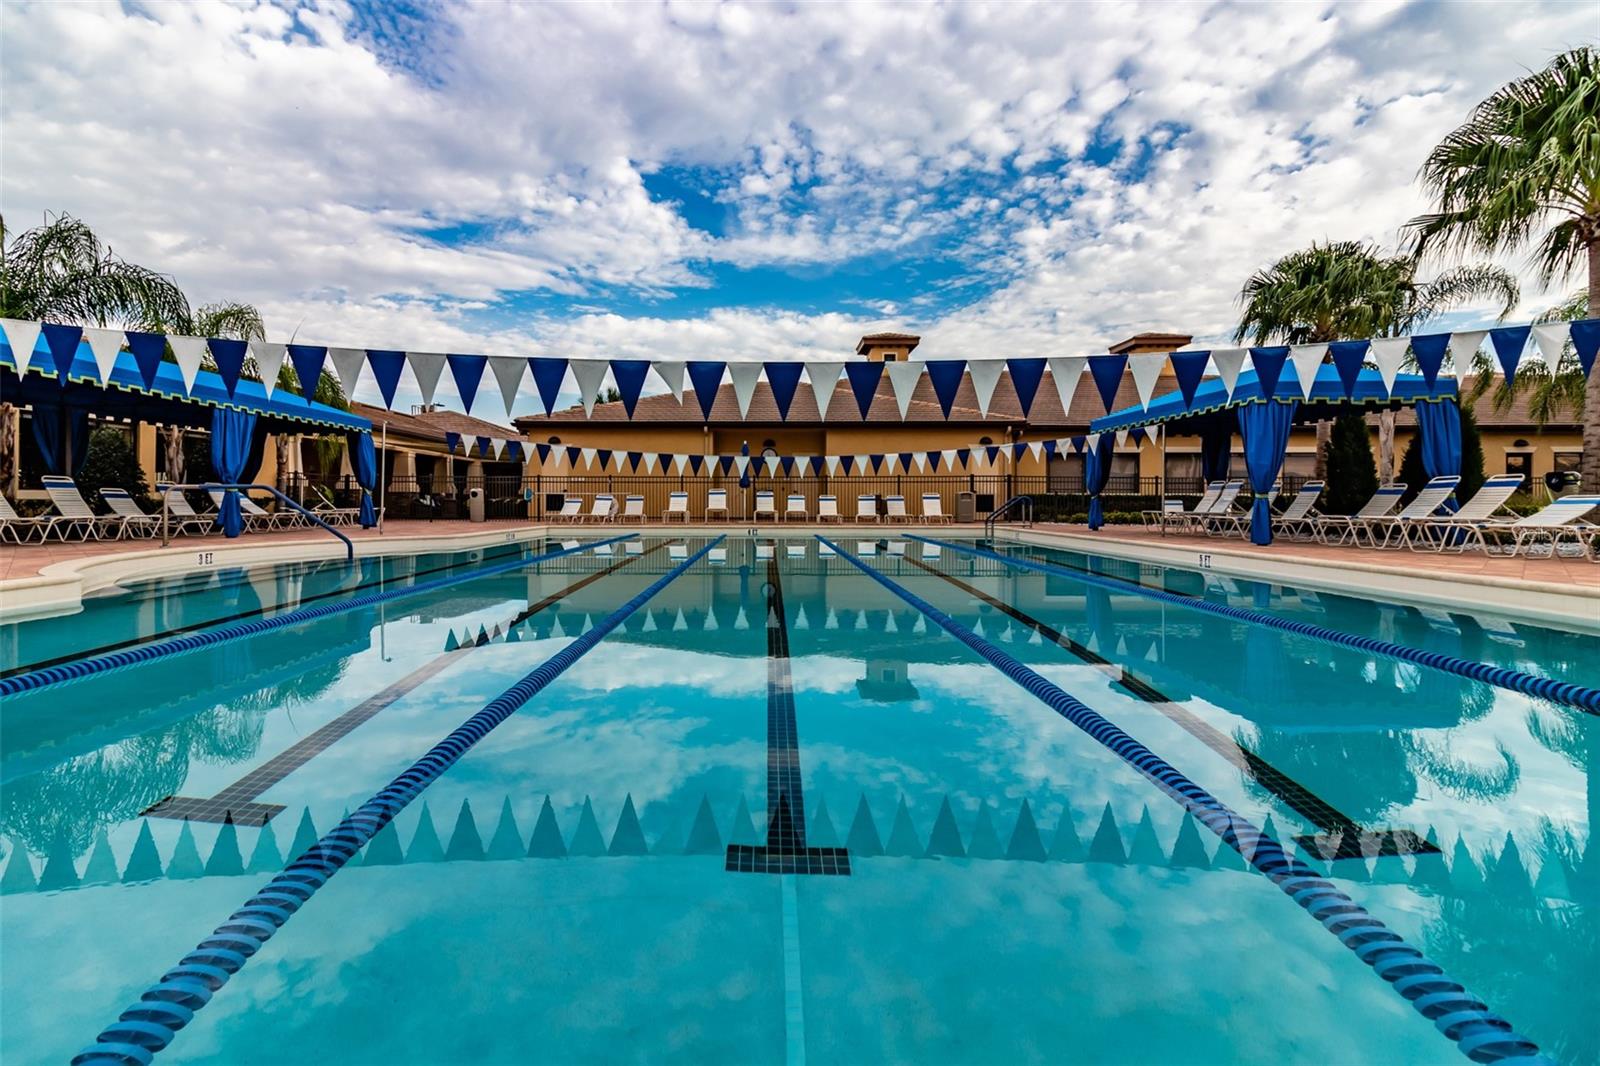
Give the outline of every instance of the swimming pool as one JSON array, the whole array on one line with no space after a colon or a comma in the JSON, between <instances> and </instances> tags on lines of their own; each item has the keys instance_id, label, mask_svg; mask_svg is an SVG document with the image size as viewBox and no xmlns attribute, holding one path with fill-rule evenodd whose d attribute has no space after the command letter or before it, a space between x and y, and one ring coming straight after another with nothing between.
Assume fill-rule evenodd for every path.
<instances>
[{"instance_id":1,"label":"swimming pool","mask_svg":"<svg viewBox=\"0 0 1600 1066\"><path fill-rule=\"evenodd\" d=\"M218 571L125 587L68 616L2 626L0 954L0 1059L21 1062L122 1055L125 1061L777 1061L1408 1062L1499 1061L1539 1051L1559 1061L1600 1061L1595 972L1600 875L1590 841L1600 736L1580 697L1600 686L1595 636L1038 548L845 529L826 538L587 534L463 553ZM1378 641L1439 666L1349 647L1341 635Z\"/></svg>"}]
</instances>

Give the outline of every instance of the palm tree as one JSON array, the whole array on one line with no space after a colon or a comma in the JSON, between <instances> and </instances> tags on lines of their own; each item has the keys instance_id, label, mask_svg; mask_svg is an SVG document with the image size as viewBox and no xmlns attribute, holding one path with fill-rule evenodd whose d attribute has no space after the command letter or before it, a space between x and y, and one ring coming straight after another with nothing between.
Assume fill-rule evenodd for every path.
<instances>
[{"instance_id":1,"label":"palm tree","mask_svg":"<svg viewBox=\"0 0 1600 1066\"><path fill-rule=\"evenodd\" d=\"M1374 246L1353 240L1318 244L1287 254L1246 281L1239 298L1244 307L1235 335L1235 342L1300 344L1409 334L1449 307L1476 300L1489 299L1499 304L1501 318L1515 306L1521 294L1515 277L1501 268L1487 264L1459 266L1429 281L1418 280L1419 259L1414 255L1386 254ZM1382 449L1392 468L1392 418L1385 418L1380 427ZM1317 425L1318 444L1317 473L1322 477L1329 423Z\"/></svg>"},{"instance_id":2,"label":"palm tree","mask_svg":"<svg viewBox=\"0 0 1600 1066\"><path fill-rule=\"evenodd\" d=\"M11 238L0 216L0 316L29 320L43 320L104 326L111 323L154 330L189 315L189 303L171 277L122 260L82 222L67 214L47 218L45 224Z\"/></svg>"},{"instance_id":3,"label":"palm tree","mask_svg":"<svg viewBox=\"0 0 1600 1066\"><path fill-rule=\"evenodd\" d=\"M1564 347L1556 367L1551 369L1541 360L1529 360L1518 367L1513 384L1509 386L1504 378L1496 375L1496 363L1488 353L1480 349L1473 356L1473 384L1466 397L1474 404L1493 389L1492 404L1497 411L1507 411L1518 395L1528 395L1528 415L1535 424L1542 427L1554 421L1575 417L1585 409L1586 383L1574 348L1569 341ZM1537 322L1569 321L1588 317L1588 293L1579 291L1559 305L1548 309L1536 318Z\"/></svg>"},{"instance_id":4,"label":"palm tree","mask_svg":"<svg viewBox=\"0 0 1600 1066\"><path fill-rule=\"evenodd\" d=\"M1589 45L1557 55L1545 68L1503 86L1473 109L1466 121L1431 151L1419 177L1437 200L1437 210L1407 223L1414 235L1416 252L1496 252L1531 244L1545 284L1572 274L1582 261L1587 267L1586 308L1600 306L1600 52ZM1583 446L1580 470L1586 486L1600 485L1600 400L1595 399L1596 371L1589 376L1582 404Z\"/></svg>"}]
</instances>

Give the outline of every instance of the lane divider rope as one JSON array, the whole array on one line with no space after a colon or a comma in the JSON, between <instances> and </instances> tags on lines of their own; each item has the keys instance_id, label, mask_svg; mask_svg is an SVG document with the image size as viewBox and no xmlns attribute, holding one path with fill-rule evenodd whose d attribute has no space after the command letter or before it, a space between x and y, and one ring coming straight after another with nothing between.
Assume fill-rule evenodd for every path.
<instances>
[{"instance_id":1,"label":"lane divider rope","mask_svg":"<svg viewBox=\"0 0 1600 1066\"><path fill-rule=\"evenodd\" d=\"M1114 592L1132 594L1162 602L1322 641L1329 644L1437 670L1600 716L1600 689L1531 674L1517 670L1348 633L1310 623L1146 587L1116 578L1011 556L960 543L908 534L909 539L984 558L992 559L1020 569L1061 576Z\"/></svg>"},{"instance_id":2,"label":"lane divider rope","mask_svg":"<svg viewBox=\"0 0 1600 1066\"><path fill-rule=\"evenodd\" d=\"M278 615L144 645L28 671L0 679L0 697L10 697L121 668L144 663L368 607L400 598L431 592L629 539L630 534L562 549L529 558L520 558L464 573L312 607L301 608Z\"/></svg>"},{"instance_id":3,"label":"lane divider rope","mask_svg":"<svg viewBox=\"0 0 1600 1066\"><path fill-rule=\"evenodd\" d=\"M1152 781L1313 917L1393 987L1473 1061L1483 1063L1550 1063L1535 1043L1520 1034L1433 962L1306 864L1290 855L1280 844L1107 719L1013 657L820 534L817 538L869 577L960 640L1006 676Z\"/></svg>"},{"instance_id":4,"label":"lane divider rope","mask_svg":"<svg viewBox=\"0 0 1600 1066\"><path fill-rule=\"evenodd\" d=\"M597 645L602 639L724 539L719 535L518 681L468 719L287 866L145 992L72 1061L73 1066L146 1066L295 912L390 821L470 749Z\"/></svg>"}]
</instances>

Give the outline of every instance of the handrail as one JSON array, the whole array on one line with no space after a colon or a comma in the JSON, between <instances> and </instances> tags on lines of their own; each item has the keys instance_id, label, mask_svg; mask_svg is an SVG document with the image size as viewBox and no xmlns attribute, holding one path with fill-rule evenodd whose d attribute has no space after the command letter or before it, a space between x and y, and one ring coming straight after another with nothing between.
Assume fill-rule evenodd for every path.
<instances>
[{"instance_id":1,"label":"handrail","mask_svg":"<svg viewBox=\"0 0 1600 1066\"><path fill-rule=\"evenodd\" d=\"M182 485L168 484L158 486L162 500L162 545L166 548L170 543L169 525L170 509L168 505L170 494L174 491L196 490L208 492L213 489L230 490L260 490L270 494L282 504L297 512L344 543L347 555L347 563L353 561L353 543L348 536L340 532L312 512L272 486L256 483L225 484L220 482Z\"/></svg>"},{"instance_id":2,"label":"handrail","mask_svg":"<svg viewBox=\"0 0 1600 1066\"><path fill-rule=\"evenodd\" d=\"M995 525L1001 516L1014 507L1019 507L1025 513L1024 522L1031 526L1033 519L1033 501L1031 495L1018 495L1012 497L992 512L986 517L984 526L986 539L992 539Z\"/></svg>"}]
</instances>

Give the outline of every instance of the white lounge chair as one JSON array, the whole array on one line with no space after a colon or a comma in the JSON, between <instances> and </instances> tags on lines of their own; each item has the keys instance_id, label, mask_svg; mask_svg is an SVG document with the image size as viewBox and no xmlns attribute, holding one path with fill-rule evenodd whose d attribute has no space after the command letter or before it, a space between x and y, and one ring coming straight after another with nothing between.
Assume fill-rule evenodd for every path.
<instances>
[{"instance_id":1,"label":"white lounge chair","mask_svg":"<svg viewBox=\"0 0 1600 1066\"><path fill-rule=\"evenodd\" d=\"M552 517L552 521L574 523L582 516L582 498L564 497L562 506L559 512Z\"/></svg>"},{"instance_id":2,"label":"white lounge chair","mask_svg":"<svg viewBox=\"0 0 1600 1066\"><path fill-rule=\"evenodd\" d=\"M1229 510L1212 518L1208 522L1211 534L1248 536L1251 529L1254 497L1250 504L1238 510ZM1280 486L1275 484L1265 495L1269 511L1280 492Z\"/></svg>"},{"instance_id":3,"label":"white lounge chair","mask_svg":"<svg viewBox=\"0 0 1600 1066\"><path fill-rule=\"evenodd\" d=\"M1379 486L1368 501L1353 515L1322 515L1315 520L1315 535L1318 542L1325 544L1341 544L1354 541L1359 522L1380 517L1395 511L1407 489L1404 485Z\"/></svg>"},{"instance_id":4,"label":"white lounge chair","mask_svg":"<svg viewBox=\"0 0 1600 1066\"><path fill-rule=\"evenodd\" d=\"M809 517L806 498L803 494L791 493L787 497L784 515L785 520L793 519L802 521L806 521Z\"/></svg>"},{"instance_id":5,"label":"white lounge chair","mask_svg":"<svg viewBox=\"0 0 1600 1066\"><path fill-rule=\"evenodd\" d=\"M591 509L585 517L588 521L603 522L609 522L614 521L616 517L614 496L610 494L597 494L591 504Z\"/></svg>"},{"instance_id":6,"label":"white lounge chair","mask_svg":"<svg viewBox=\"0 0 1600 1066\"><path fill-rule=\"evenodd\" d=\"M687 492L678 491L669 493L667 509L663 513L663 522L676 518L680 518L687 524L689 517L688 502L689 498Z\"/></svg>"},{"instance_id":7,"label":"white lounge chair","mask_svg":"<svg viewBox=\"0 0 1600 1066\"><path fill-rule=\"evenodd\" d=\"M807 553L805 544L800 544L790 543L786 545L786 555L790 558L805 558Z\"/></svg>"},{"instance_id":8,"label":"white lounge chair","mask_svg":"<svg viewBox=\"0 0 1600 1066\"><path fill-rule=\"evenodd\" d=\"M312 484L313 493L317 498L311 509L312 513L323 522L335 526L353 526L359 521L360 507L339 508L323 486Z\"/></svg>"},{"instance_id":9,"label":"white lounge chair","mask_svg":"<svg viewBox=\"0 0 1600 1066\"><path fill-rule=\"evenodd\" d=\"M1600 526L1579 521L1587 514L1600 505L1600 496L1562 496L1534 514L1504 523L1483 523L1477 526L1477 532L1486 551L1497 554L1532 556L1535 545L1547 542L1552 557L1558 552L1563 541L1570 541L1586 554L1592 551L1600 534Z\"/></svg>"},{"instance_id":10,"label":"white lounge chair","mask_svg":"<svg viewBox=\"0 0 1600 1066\"><path fill-rule=\"evenodd\" d=\"M0 494L0 543L9 540L15 544L20 544L33 540L36 535L41 542L48 538L49 532L53 526L63 521L60 516L54 515L23 517L16 512L7 498Z\"/></svg>"},{"instance_id":11,"label":"white lounge chair","mask_svg":"<svg viewBox=\"0 0 1600 1066\"><path fill-rule=\"evenodd\" d=\"M1219 480L1208 483L1205 490L1192 510L1185 511L1180 507L1175 510L1168 508L1165 501L1162 510L1142 512L1142 517L1157 522L1163 534L1170 530L1181 531L1195 521L1200 516L1210 513L1227 481Z\"/></svg>"},{"instance_id":12,"label":"white lounge chair","mask_svg":"<svg viewBox=\"0 0 1600 1066\"><path fill-rule=\"evenodd\" d=\"M640 495L627 495L624 500L624 508L617 521L622 522L636 522L642 525L645 521L644 508L644 497Z\"/></svg>"},{"instance_id":13,"label":"white lounge chair","mask_svg":"<svg viewBox=\"0 0 1600 1066\"><path fill-rule=\"evenodd\" d=\"M760 490L756 492L752 517L755 521L765 517L776 521L778 516L775 504L775 494L769 490Z\"/></svg>"},{"instance_id":14,"label":"white lounge chair","mask_svg":"<svg viewBox=\"0 0 1600 1066\"><path fill-rule=\"evenodd\" d=\"M214 514L201 514L195 511L182 490L168 492L169 485L158 484L157 489L162 499L166 514L166 527L168 531L183 534L196 533L203 535L217 531ZM162 515L159 509L154 516L160 522Z\"/></svg>"},{"instance_id":15,"label":"white lounge chair","mask_svg":"<svg viewBox=\"0 0 1600 1066\"><path fill-rule=\"evenodd\" d=\"M890 522L907 523L911 520L907 511L905 497L898 495L885 496L885 506L886 510L885 521Z\"/></svg>"},{"instance_id":16,"label":"white lounge chair","mask_svg":"<svg viewBox=\"0 0 1600 1066\"><path fill-rule=\"evenodd\" d=\"M877 510L877 496L872 494L859 494L855 522L879 522L879 517Z\"/></svg>"},{"instance_id":17,"label":"white lounge chair","mask_svg":"<svg viewBox=\"0 0 1600 1066\"><path fill-rule=\"evenodd\" d=\"M1179 498L1163 498L1161 509L1147 509L1140 512L1141 522L1146 530L1164 530L1165 525L1171 516L1180 515L1184 513L1183 501Z\"/></svg>"},{"instance_id":18,"label":"white lounge chair","mask_svg":"<svg viewBox=\"0 0 1600 1066\"><path fill-rule=\"evenodd\" d=\"M705 518L709 520L714 513L719 514L726 521L729 517L729 512L727 498L727 491L723 489L712 489L707 492L707 500L704 511Z\"/></svg>"},{"instance_id":19,"label":"white lounge chair","mask_svg":"<svg viewBox=\"0 0 1600 1066\"><path fill-rule=\"evenodd\" d=\"M755 560L760 561L771 560L775 558L775 550L773 545L765 543L755 545Z\"/></svg>"},{"instance_id":20,"label":"white lounge chair","mask_svg":"<svg viewBox=\"0 0 1600 1066\"><path fill-rule=\"evenodd\" d=\"M923 521L930 524L952 524L955 516L947 515L942 509L942 497L937 493L924 493L921 497L922 517Z\"/></svg>"},{"instance_id":21,"label":"white lounge chair","mask_svg":"<svg viewBox=\"0 0 1600 1066\"><path fill-rule=\"evenodd\" d=\"M160 528L160 519L144 512L125 489L114 487L101 488L101 496L114 513L124 519L121 533L126 536L151 537L158 535Z\"/></svg>"},{"instance_id":22,"label":"white lounge chair","mask_svg":"<svg viewBox=\"0 0 1600 1066\"><path fill-rule=\"evenodd\" d=\"M1404 544L1409 524L1434 517L1444 512L1447 501L1453 496L1460 481L1459 475L1433 477L1416 497L1397 514L1380 516L1356 522L1356 540L1364 534L1369 545L1380 548L1399 547Z\"/></svg>"},{"instance_id":23,"label":"white lounge chair","mask_svg":"<svg viewBox=\"0 0 1600 1066\"><path fill-rule=\"evenodd\" d=\"M1303 483L1294 498L1280 515L1273 517L1272 526L1275 537L1280 535L1293 539L1309 539L1313 536L1316 518L1315 505L1318 501L1325 485L1323 481L1315 480Z\"/></svg>"},{"instance_id":24,"label":"white lounge chair","mask_svg":"<svg viewBox=\"0 0 1600 1066\"><path fill-rule=\"evenodd\" d=\"M1520 474L1504 474L1488 478L1474 495L1453 514L1443 514L1407 524L1402 531L1403 540L1413 551L1430 550L1437 552L1449 551L1462 552L1470 543L1483 547L1482 534L1474 535L1476 526L1487 523L1508 525L1516 516L1498 518L1498 513L1523 484L1524 476Z\"/></svg>"},{"instance_id":25,"label":"white lounge chair","mask_svg":"<svg viewBox=\"0 0 1600 1066\"><path fill-rule=\"evenodd\" d=\"M1221 535L1237 525L1234 509L1244 488L1245 483L1243 479L1231 479L1225 483L1209 511L1203 515L1196 511L1191 524L1198 530L1210 535Z\"/></svg>"},{"instance_id":26,"label":"white lounge chair","mask_svg":"<svg viewBox=\"0 0 1600 1066\"><path fill-rule=\"evenodd\" d=\"M70 477L46 474L41 480L54 508L65 521L54 528L62 541L73 535L79 539L121 537L126 520L118 515L103 516L96 514L83 497Z\"/></svg>"},{"instance_id":27,"label":"white lounge chair","mask_svg":"<svg viewBox=\"0 0 1600 1066\"><path fill-rule=\"evenodd\" d=\"M247 530L273 529L278 528L278 519L276 515L261 508L252 501L244 491L238 491L238 497L242 516ZM220 511L226 490L215 488L205 490L212 500L216 510Z\"/></svg>"},{"instance_id":28,"label":"white lounge chair","mask_svg":"<svg viewBox=\"0 0 1600 1066\"><path fill-rule=\"evenodd\" d=\"M817 522L842 522L842 516L838 510L837 497L833 495L819 495L818 500L818 509Z\"/></svg>"}]
</instances>

